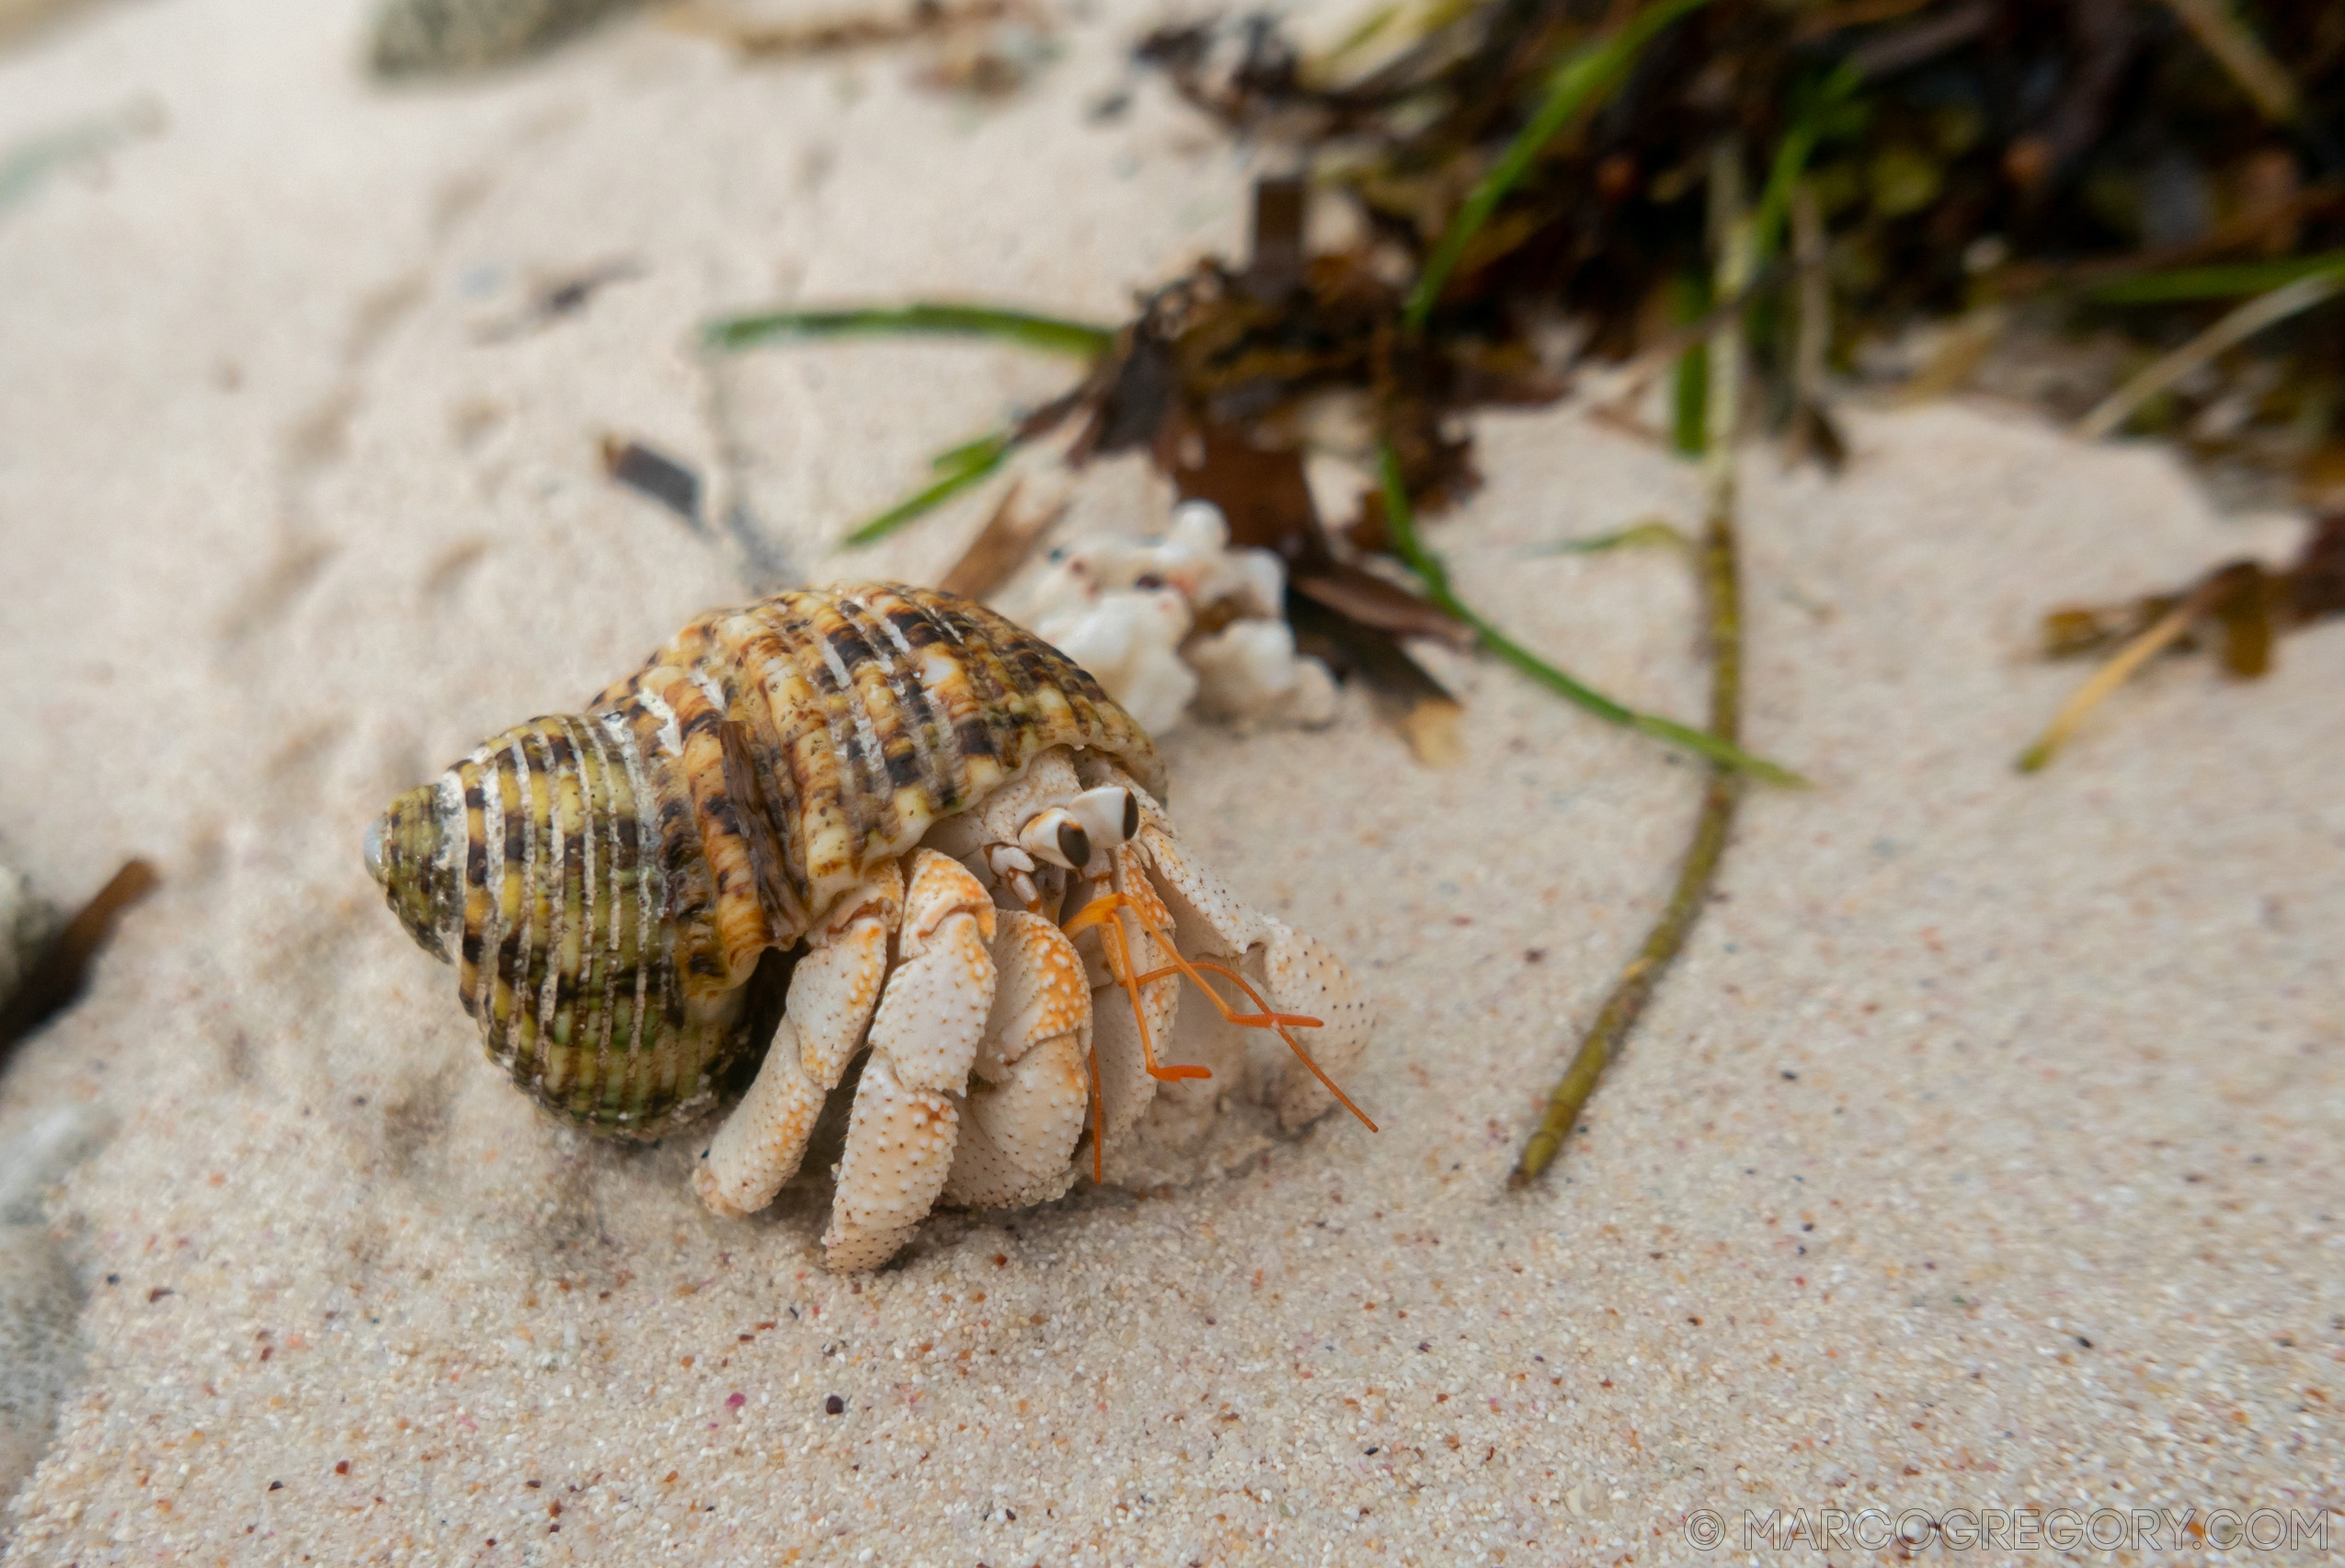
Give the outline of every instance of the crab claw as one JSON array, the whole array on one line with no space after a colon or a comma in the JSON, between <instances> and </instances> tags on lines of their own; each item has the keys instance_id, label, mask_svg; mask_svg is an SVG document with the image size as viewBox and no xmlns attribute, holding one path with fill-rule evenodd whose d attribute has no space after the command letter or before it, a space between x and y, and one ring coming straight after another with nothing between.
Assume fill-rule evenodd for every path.
<instances>
[{"instance_id":1,"label":"crab claw","mask_svg":"<svg viewBox=\"0 0 2345 1568\"><path fill-rule=\"evenodd\" d=\"M991 950L998 975L992 1008L974 1059L969 1091L962 1105L961 1134L943 1194L946 1200L977 1207L1020 1207L1060 1196L1076 1176L1070 1156L1081 1132L1088 1096L1086 1061L1091 1041L1092 1012L1083 963L1070 941L1050 921L1018 910L1000 913Z\"/></svg>"}]
</instances>

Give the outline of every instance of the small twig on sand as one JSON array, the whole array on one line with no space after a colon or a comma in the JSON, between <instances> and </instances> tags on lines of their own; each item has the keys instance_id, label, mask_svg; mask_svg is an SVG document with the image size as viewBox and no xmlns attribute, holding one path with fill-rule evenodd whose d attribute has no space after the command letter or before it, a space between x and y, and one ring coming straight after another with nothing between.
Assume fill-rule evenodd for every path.
<instances>
[{"instance_id":1,"label":"small twig on sand","mask_svg":"<svg viewBox=\"0 0 2345 1568\"><path fill-rule=\"evenodd\" d=\"M2044 767L2088 714L2160 653L2192 629L2193 625L2238 587L2237 574L2226 571L2214 573L2184 596L2174 607L2112 656L2066 700L2038 738L2018 759L2015 765L2019 773L2035 773Z\"/></svg>"},{"instance_id":2,"label":"small twig on sand","mask_svg":"<svg viewBox=\"0 0 2345 1568\"><path fill-rule=\"evenodd\" d=\"M2079 421L2075 433L2083 440L2097 441L2112 434L2148 401L2189 375L2193 371L2264 329L2327 301L2345 287L2345 268L2309 275L2259 296L2236 308L2195 338L2152 363L2110 395Z\"/></svg>"},{"instance_id":3,"label":"small twig on sand","mask_svg":"<svg viewBox=\"0 0 2345 1568\"><path fill-rule=\"evenodd\" d=\"M1038 541L1070 509L1064 499L1029 511L1019 505L1022 484L1014 479L983 528L938 584L940 590L972 600L983 600L1019 568Z\"/></svg>"},{"instance_id":4,"label":"small twig on sand","mask_svg":"<svg viewBox=\"0 0 2345 1568\"><path fill-rule=\"evenodd\" d=\"M2294 81L2224 0L2167 0L2168 4L2252 101L2267 121L2283 125L2298 118L2301 98Z\"/></svg>"},{"instance_id":5,"label":"small twig on sand","mask_svg":"<svg viewBox=\"0 0 2345 1568\"><path fill-rule=\"evenodd\" d=\"M1740 797L1743 783L1730 768L1713 761L1693 837L1663 913L1620 976L1550 1097L1542 1119L1527 1142L1509 1185L1519 1191L1538 1179L1558 1154L1605 1069L1616 1055L1677 955L1707 902ZM1735 441L1744 372L1742 323L1738 315L1722 322L1710 338L1704 464L1709 507L1699 554L1713 666L1710 731L1730 747L1739 741L1741 639L1735 527ZM1739 292L1752 265L1754 232L1741 208L1738 155L1729 144L1714 153L1710 175L1712 225L1721 247L1715 292L1730 299Z\"/></svg>"}]
</instances>

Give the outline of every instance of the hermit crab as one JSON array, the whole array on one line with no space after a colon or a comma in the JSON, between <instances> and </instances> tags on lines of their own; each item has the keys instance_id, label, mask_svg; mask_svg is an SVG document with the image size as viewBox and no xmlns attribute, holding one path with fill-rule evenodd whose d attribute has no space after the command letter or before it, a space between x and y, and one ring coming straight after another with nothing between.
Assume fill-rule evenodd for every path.
<instances>
[{"instance_id":1,"label":"hermit crab","mask_svg":"<svg viewBox=\"0 0 2345 1568\"><path fill-rule=\"evenodd\" d=\"M1161 802L1165 780L1151 740L1090 676L1046 643L976 603L915 587L796 590L700 618L581 714L541 717L509 730L390 807L365 836L365 863L413 939L458 968L459 994L496 1062L541 1105L596 1133L656 1139L713 1109L726 1083L754 1064L754 1081L700 1154L693 1183L708 1207L731 1216L761 1209L798 1168L823 1102L863 1052L823 1252L834 1270L879 1267L939 1200L976 1207L1014 1207L1058 1197L1149 1117L1176 1143L1213 1112L1212 1075L1242 1061L1247 1028L1275 1032L1294 1053L1270 1096L1283 1124L1297 1127L1344 1098L1332 1077L1357 1060L1372 1022L1344 966L1317 940L1245 905L1184 848ZM1184 978L1207 1004L1181 1006Z\"/></svg>"}]
</instances>

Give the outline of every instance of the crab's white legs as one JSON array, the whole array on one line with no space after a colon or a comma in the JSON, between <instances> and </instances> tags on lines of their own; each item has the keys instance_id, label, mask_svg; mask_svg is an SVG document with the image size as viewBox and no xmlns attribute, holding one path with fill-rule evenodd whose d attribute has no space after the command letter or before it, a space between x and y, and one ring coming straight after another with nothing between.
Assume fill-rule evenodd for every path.
<instances>
[{"instance_id":1,"label":"crab's white legs","mask_svg":"<svg viewBox=\"0 0 2345 1568\"><path fill-rule=\"evenodd\" d=\"M1271 916L1263 915L1264 940L1260 960L1266 983L1261 988L1271 1010L1319 1017L1321 1027L1298 1031L1297 1037L1321 1071L1339 1082L1357 1064L1374 1027L1374 1009L1361 997L1346 967L1322 943ZM1300 1059L1290 1059L1282 1070L1272 1102L1282 1128L1292 1132L1333 1108L1336 1099Z\"/></svg>"},{"instance_id":2,"label":"crab's white legs","mask_svg":"<svg viewBox=\"0 0 2345 1568\"><path fill-rule=\"evenodd\" d=\"M1087 755L1078 764L1086 784L1117 784L1131 790L1142 807L1143 823L1135 841L1177 923L1184 956L1224 958L1256 983L1271 1011L1317 1017L1321 1027L1295 1031L1296 1040L1323 1072L1338 1080L1357 1062L1373 1030L1373 1009L1362 999L1345 967L1320 941L1242 903L1213 872L1186 853L1157 803L1118 767ZM1294 1059L1285 1068L1272 1098L1282 1127L1292 1131L1332 1108L1335 1100L1302 1060Z\"/></svg>"},{"instance_id":3,"label":"crab's white legs","mask_svg":"<svg viewBox=\"0 0 2345 1568\"><path fill-rule=\"evenodd\" d=\"M991 952L998 970L993 1006L975 1057L955 1150L944 1195L950 1201L978 1207L1022 1207L1060 1196L1077 1173L1069 1158L1082 1129L1089 1096L1087 1058L1091 1042L1092 1001L1083 961L1070 940L1048 920L1021 911L1001 912Z\"/></svg>"},{"instance_id":4,"label":"crab's white legs","mask_svg":"<svg viewBox=\"0 0 2345 1568\"><path fill-rule=\"evenodd\" d=\"M997 971L988 945L996 930L993 898L967 869L946 855L923 848L912 859L895 969L889 974L869 1032L871 1052L856 1093L839 1174L831 1224L823 1237L827 1266L844 1273L876 1268L895 1253L933 1205L951 1165L958 1124L953 1097L963 1093L994 1000Z\"/></svg>"},{"instance_id":5,"label":"crab's white legs","mask_svg":"<svg viewBox=\"0 0 2345 1568\"><path fill-rule=\"evenodd\" d=\"M839 1083L848 1061L861 1046L886 974L887 941L904 908L904 882L893 860L875 867L808 936L808 947L792 971L783 1019L751 1088L716 1133L694 1172L694 1187L709 1209L735 1218L762 1208L797 1169L826 1094Z\"/></svg>"}]
</instances>

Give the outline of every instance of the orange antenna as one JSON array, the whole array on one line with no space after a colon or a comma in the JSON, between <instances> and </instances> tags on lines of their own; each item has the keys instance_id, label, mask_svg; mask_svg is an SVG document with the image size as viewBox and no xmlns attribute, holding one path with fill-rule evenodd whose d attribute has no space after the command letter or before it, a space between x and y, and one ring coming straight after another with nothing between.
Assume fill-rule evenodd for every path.
<instances>
[{"instance_id":1,"label":"orange antenna","mask_svg":"<svg viewBox=\"0 0 2345 1568\"><path fill-rule=\"evenodd\" d=\"M1321 1021L1303 1015L1275 1013L1247 981L1234 970L1213 960L1192 961L1182 956L1169 937L1156 927L1143 908L1127 894L1110 892L1093 899L1061 927L1070 938L1095 925L1104 925L1112 936L1121 973L1117 976L1129 996L1150 1074L1161 1081L1210 1077L1209 1070L1195 1065L1159 1067L1153 1052L1139 995L1140 986L1175 972L1186 977L1211 1001L1225 1021L1236 1025L1273 1029L1321 1082L1372 1132L1378 1128L1320 1067L1289 1031L1290 1027L1321 1027ZM1140 976L1134 972L1125 933L1112 915L1117 909L1128 909L1143 929L1171 957L1171 966ZM1253 1014L1238 1014L1199 972L1200 967L1228 977L1260 1011ZM1101 1162L1095 1147L1095 1165Z\"/></svg>"},{"instance_id":2,"label":"orange antenna","mask_svg":"<svg viewBox=\"0 0 2345 1568\"><path fill-rule=\"evenodd\" d=\"M1370 1131L1379 1131L1378 1125L1356 1105L1288 1031L1288 1026L1321 1027L1321 1021L1299 1015L1273 1013L1253 987L1236 971L1213 960L1195 960L1195 966L1225 976L1264 1012L1252 1015L1235 1015L1215 990L1195 976L1191 976L1230 1023L1245 1026L1272 1028L1328 1091ZM1177 965L1139 977L1141 984L1177 971Z\"/></svg>"},{"instance_id":3,"label":"orange antenna","mask_svg":"<svg viewBox=\"0 0 2345 1568\"><path fill-rule=\"evenodd\" d=\"M1119 980L1130 999L1149 1075L1161 1082L1210 1078L1210 1070L1197 1065L1161 1065L1155 1057L1140 995L1141 979L1136 977L1127 937L1119 922L1111 918L1117 908L1130 909L1147 933L1172 953L1172 944L1157 931L1138 905L1127 895L1111 892L1094 899L1062 927L1070 938L1095 925L1104 927L1114 946ZM1195 978L1193 971L1173 953L1175 968Z\"/></svg>"}]
</instances>

